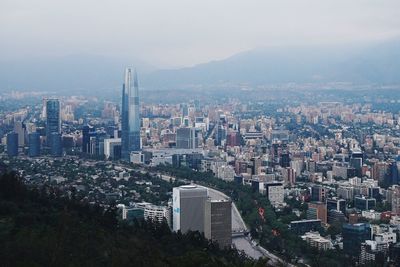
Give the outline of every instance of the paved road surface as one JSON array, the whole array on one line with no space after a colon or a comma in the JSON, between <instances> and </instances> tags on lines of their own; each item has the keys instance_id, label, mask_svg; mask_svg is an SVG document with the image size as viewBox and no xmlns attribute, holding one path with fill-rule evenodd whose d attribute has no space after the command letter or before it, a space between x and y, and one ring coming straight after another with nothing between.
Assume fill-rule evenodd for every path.
<instances>
[{"instance_id":1,"label":"paved road surface","mask_svg":"<svg viewBox=\"0 0 400 267\"><path fill-rule=\"evenodd\" d=\"M236 248L245 252L248 256L252 258L257 259L261 257L265 257L270 258L273 264L278 262L282 263L286 263L290 267L295 267L295 265L289 264L282 259L272 253L261 247L253 240L251 240L251 237L242 236L234 237L232 241ZM232 231L242 230L249 231L239 212L235 204L232 202ZM219 200L222 199L228 199L229 197L223 193L217 190L207 187L208 190L208 194L211 199ZM164 174L160 176L164 180L169 181L170 179L175 180L175 178ZM197 185L203 187L205 186Z\"/></svg>"},{"instance_id":2,"label":"paved road surface","mask_svg":"<svg viewBox=\"0 0 400 267\"><path fill-rule=\"evenodd\" d=\"M249 256L253 258L257 259L264 256L268 257L273 263L279 262L284 263L285 261L265 249L261 247L253 240L249 237L242 236L242 237L233 238L233 243L237 249L242 250ZM232 230L242 230L249 231L243 220L235 204L233 202L232 209ZM210 198L218 200L219 199L228 199L229 197L223 193L217 190L208 187L208 193ZM288 266L293 266L295 265L288 264Z\"/></svg>"}]
</instances>

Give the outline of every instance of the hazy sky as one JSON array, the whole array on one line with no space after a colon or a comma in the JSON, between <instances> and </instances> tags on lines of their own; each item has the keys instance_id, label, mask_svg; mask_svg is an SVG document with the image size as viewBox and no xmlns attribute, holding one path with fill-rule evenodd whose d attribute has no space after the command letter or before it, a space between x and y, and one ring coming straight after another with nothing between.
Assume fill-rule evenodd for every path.
<instances>
[{"instance_id":1,"label":"hazy sky","mask_svg":"<svg viewBox=\"0 0 400 267\"><path fill-rule=\"evenodd\" d=\"M71 54L93 54L116 58L125 56L140 59L158 67L186 66L223 58L244 50L273 45L319 44L359 42L385 39L400 35L400 0L255 0L141 0L17 0L0 0L0 57L7 60L35 57L46 57L63 56Z\"/></svg>"}]
</instances>

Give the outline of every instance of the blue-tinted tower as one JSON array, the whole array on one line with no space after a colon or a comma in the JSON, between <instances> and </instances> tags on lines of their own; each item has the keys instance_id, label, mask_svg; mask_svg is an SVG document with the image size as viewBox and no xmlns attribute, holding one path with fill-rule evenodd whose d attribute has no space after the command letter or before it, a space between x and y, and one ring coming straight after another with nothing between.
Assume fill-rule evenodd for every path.
<instances>
[{"instance_id":1,"label":"blue-tinted tower","mask_svg":"<svg viewBox=\"0 0 400 267\"><path fill-rule=\"evenodd\" d=\"M371 239L371 229L369 224L361 223L357 223L359 224L343 224L342 232L343 240L343 248L344 252L350 255L359 255L360 253L361 247L361 243L365 242L365 240L367 240Z\"/></svg>"},{"instance_id":2,"label":"blue-tinted tower","mask_svg":"<svg viewBox=\"0 0 400 267\"><path fill-rule=\"evenodd\" d=\"M133 87L132 84L132 71L129 67L125 72L125 81L123 85L122 96L121 123L121 145L122 159L126 160L130 160L130 153L134 151L138 151L141 149L140 132L140 115L139 96L139 92L137 74L134 70L133 77Z\"/></svg>"},{"instance_id":3,"label":"blue-tinted tower","mask_svg":"<svg viewBox=\"0 0 400 267\"><path fill-rule=\"evenodd\" d=\"M60 103L58 99L48 99L46 102L46 137L48 146L51 147L51 137L52 133L59 133L61 132L60 127L61 129L60 112Z\"/></svg>"},{"instance_id":4,"label":"blue-tinted tower","mask_svg":"<svg viewBox=\"0 0 400 267\"><path fill-rule=\"evenodd\" d=\"M10 132L12 133L7 134L7 152L8 156L13 157L18 155L18 134L14 132Z\"/></svg>"},{"instance_id":5,"label":"blue-tinted tower","mask_svg":"<svg viewBox=\"0 0 400 267\"><path fill-rule=\"evenodd\" d=\"M62 137L60 133L52 133L50 137L51 151L50 151L52 156L57 157L63 156L62 155Z\"/></svg>"},{"instance_id":6,"label":"blue-tinted tower","mask_svg":"<svg viewBox=\"0 0 400 267\"><path fill-rule=\"evenodd\" d=\"M28 155L31 157L35 157L40 155L40 134L37 132L33 132L28 135L29 146Z\"/></svg>"},{"instance_id":7,"label":"blue-tinted tower","mask_svg":"<svg viewBox=\"0 0 400 267\"><path fill-rule=\"evenodd\" d=\"M82 129L82 152L85 153L90 153L90 138L96 134L95 131L94 127L91 127L87 125L84 125Z\"/></svg>"}]
</instances>

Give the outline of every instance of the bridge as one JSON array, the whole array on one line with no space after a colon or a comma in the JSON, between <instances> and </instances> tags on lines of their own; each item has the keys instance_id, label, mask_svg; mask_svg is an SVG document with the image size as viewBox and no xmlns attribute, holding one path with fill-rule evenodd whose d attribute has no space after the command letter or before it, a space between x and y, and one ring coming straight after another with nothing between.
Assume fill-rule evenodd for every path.
<instances>
[{"instance_id":1,"label":"bridge","mask_svg":"<svg viewBox=\"0 0 400 267\"><path fill-rule=\"evenodd\" d=\"M247 236L249 233L250 232L244 229L232 229L232 238Z\"/></svg>"}]
</instances>

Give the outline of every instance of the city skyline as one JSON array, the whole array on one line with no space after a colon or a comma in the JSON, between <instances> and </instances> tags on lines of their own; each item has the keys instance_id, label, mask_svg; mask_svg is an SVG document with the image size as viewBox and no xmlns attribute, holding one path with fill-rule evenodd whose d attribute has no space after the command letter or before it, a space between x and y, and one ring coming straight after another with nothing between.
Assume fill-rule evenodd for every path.
<instances>
[{"instance_id":1,"label":"city skyline","mask_svg":"<svg viewBox=\"0 0 400 267\"><path fill-rule=\"evenodd\" d=\"M7 266L139 266L297 267L400 266L400 2L396 0L298 0L145 1L129 0L99 1L3 0L0 7L0 76L0 264Z\"/></svg>"}]
</instances>

